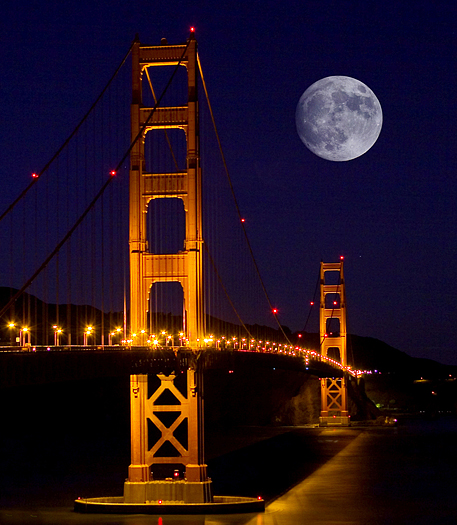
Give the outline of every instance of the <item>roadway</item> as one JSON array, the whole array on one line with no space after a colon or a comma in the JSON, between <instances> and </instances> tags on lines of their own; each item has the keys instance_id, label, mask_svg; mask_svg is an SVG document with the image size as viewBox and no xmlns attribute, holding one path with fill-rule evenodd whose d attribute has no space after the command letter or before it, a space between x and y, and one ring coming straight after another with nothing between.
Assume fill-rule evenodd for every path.
<instances>
[{"instance_id":1,"label":"roadway","mask_svg":"<svg viewBox=\"0 0 457 525\"><path fill-rule=\"evenodd\" d=\"M32 351L14 351L9 347L0 348L0 388L44 384L56 382L89 379L100 377L117 377L128 374L148 373L152 374L163 373L167 374L187 368L196 357L196 353L186 347L167 347L155 349L148 347L122 347L118 346L92 347L54 347L32 347ZM269 368L296 370L321 377L340 377L343 371L318 358L307 361L302 354L297 355L278 353L266 353L242 350L224 350L206 349L200 352L207 369L216 368L232 368L236 366L249 366L254 369Z\"/></svg>"}]
</instances>

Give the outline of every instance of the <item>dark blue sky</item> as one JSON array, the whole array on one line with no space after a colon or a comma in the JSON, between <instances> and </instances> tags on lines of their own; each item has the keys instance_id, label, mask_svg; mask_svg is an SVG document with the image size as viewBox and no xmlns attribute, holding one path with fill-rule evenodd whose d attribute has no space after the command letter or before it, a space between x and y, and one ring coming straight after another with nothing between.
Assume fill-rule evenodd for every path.
<instances>
[{"instance_id":1,"label":"dark blue sky","mask_svg":"<svg viewBox=\"0 0 457 525\"><path fill-rule=\"evenodd\" d=\"M378 338L412 355L457 365L453 339L457 293L456 129L455 78L457 8L451 1L419 2L296 1L274 2L135 2L35 2L18 0L3 8L0 23L1 64L0 175L2 181L1 210L28 184L30 172L40 169L94 100L127 50L137 32L144 44L158 44L163 36L171 43L183 43L194 24L203 67L232 179L266 286L283 322L294 331L303 328L321 260L332 262L344 254L348 305L348 328L351 333ZM350 162L329 162L310 153L301 142L295 130L294 111L300 95L313 82L330 75L352 76L370 86L383 107L384 125L377 143L363 156Z\"/></svg>"}]
</instances>

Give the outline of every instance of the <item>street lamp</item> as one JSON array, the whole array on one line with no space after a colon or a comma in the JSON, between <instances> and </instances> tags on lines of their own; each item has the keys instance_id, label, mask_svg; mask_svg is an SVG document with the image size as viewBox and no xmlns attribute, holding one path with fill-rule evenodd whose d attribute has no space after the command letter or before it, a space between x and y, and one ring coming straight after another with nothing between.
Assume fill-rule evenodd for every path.
<instances>
[{"instance_id":1,"label":"street lamp","mask_svg":"<svg viewBox=\"0 0 457 525\"><path fill-rule=\"evenodd\" d=\"M84 346L87 346L88 342L88 337L92 335L94 335L93 327L89 325L90 326L87 326L85 331L84 334Z\"/></svg>"},{"instance_id":2,"label":"street lamp","mask_svg":"<svg viewBox=\"0 0 457 525\"><path fill-rule=\"evenodd\" d=\"M25 346L26 342L25 340L27 336L27 342L30 343L30 331L28 327L24 327L20 329L19 334L20 346Z\"/></svg>"},{"instance_id":3,"label":"street lamp","mask_svg":"<svg viewBox=\"0 0 457 525\"><path fill-rule=\"evenodd\" d=\"M54 333L54 346L59 346L60 342L60 334L61 334L63 330L56 325L53 325Z\"/></svg>"},{"instance_id":4,"label":"street lamp","mask_svg":"<svg viewBox=\"0 0 457 525\"><path fill-rule=\"evenodd\" d=\"M122 329L120 328L116 328L114 331L109 333L109 345L112 345L112 337L118 335L122 332Z\"/></svg>"},{"instance_id":5,"label":"street lamp","mask_svg":"<svg viewBox=\"0 0 457 525\"><path fill-rule=\"evenodd\" d=\"M212 345L214 341L214 336L212 335L210 335L209 338L205 338L204 341L206 347L212 347Z\"/></svg>"},{"instance_id":6,"label":"street lamp","mask_svg":"<svg viewBox=\"0 0 457 525\"><path fill-rule=\"evenodd\" d=\"M7 326L10 330L16 329L14 328L16 327L14 322L9 322ZM15 332L15 331L16 330L12 331L10 338L11 342L11 345L13 345L13 339ZM17 342L17 336L15 342L16 344Z\"/></svg>"}]
</instances>

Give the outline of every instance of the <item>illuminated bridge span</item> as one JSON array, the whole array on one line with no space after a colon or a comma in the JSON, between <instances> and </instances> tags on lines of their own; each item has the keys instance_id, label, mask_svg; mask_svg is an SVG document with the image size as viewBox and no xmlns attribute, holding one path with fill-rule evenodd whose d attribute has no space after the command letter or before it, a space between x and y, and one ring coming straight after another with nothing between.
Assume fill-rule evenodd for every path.
<instances>
[{"instance_id":1,"label":"illuminated bridge span","mask_svg":"<svg viewBox=\"0 0 457 525\"><path fill-rule=\"evenodd\" d=\"M119 346L105 347L50 347L32 347L30 351L5 349L0 349L0 388L50 383L64 381L116 376L128 373L163 373L186 369L195 352L184 347L151 348L147 347L123 347ZM314 351L304 351L295 349L290 351L281 350L277 352L259 352L252 350L218 350L209 348L204 351L205 369L219 368L228 370L247 365L257 369L268 368L275 368L287 370L296 370L319 377L341 378L345 372L355 377L356 373L341 366L335 366L334 360L328 359ZM357 376L363 372L358 371Z\"/></svg>"},{"instance_id":2,"label":"illuminated bridge span","mask_svg":"<svg viewBox=\"0 0 457 525\"><path fill-rule=\"evenodd\" d=\"M193 31L185 44L145 46L136 39L107 86L69 137L40 172L33 173L29 184L0 217L4 244L10 252L2 258L1 336L3 343L0 353L3 386L51 381L84 369L122 370L130 375L131 423L131 461L122 499L109 503L147 513L153 502L164 501L207 505L215 502L204 459L203 418L203 370L213 367L231 367L234 362L251 362L257 365L300 368L321 378L321 424L349 425L346 380L359 374L347 363L345 286L342 263L321 263L319 276L320 348L308 349L293 343L282 326L259 273L222 150L199 59ZM153 478L156 465L185 465L185 480L179 483ZM100 509L101 500L75 503L78 510ZM148 435L152 424L160 436L152 447ZM198 99L201 92L205 93L206 105Z\"/></svg>"}]
</instances>

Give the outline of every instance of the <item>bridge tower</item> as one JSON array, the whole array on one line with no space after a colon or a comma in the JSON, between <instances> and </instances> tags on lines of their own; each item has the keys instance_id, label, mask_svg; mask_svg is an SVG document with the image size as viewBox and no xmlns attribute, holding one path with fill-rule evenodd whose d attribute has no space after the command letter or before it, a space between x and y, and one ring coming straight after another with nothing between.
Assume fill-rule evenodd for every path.
<instances>
[{"instance_id":1,"label":"bridge tower","mask_svg":"<svg viewBox=\"0 0 457 525\"><path fill-rule=\"evenodd\" d=\"M212 501L211 482L207 476L203 450L203 374L200 342L204 336L204 320L202 282L202 210L197 87L197 44L192 32L186 44L178 45L142 46L138 41L134 43L132 53L132 81L131 130L132 142L139 137L131 151L129 199L130 301L130 333L137 333L134 345L145 346L148 332L147 318L150 289L155 282L179 282L183 290L187 348L179 351L188 354L185 370L186 386L175 384L176 370L164 371L155 378L143 373L130 376L131 420L131 461L128 478L124 485L124 503L141 503L157 501L177 501L187 503L206 503ZM173 198L183 199L185 214L185 250L172 254L149 253L146 230L146 213L148 204L152 199ZM187 70L188 101L186 106L147 108L142 104L143 76L148 67L183 65ZM186 170L173 173L151 173L145 163L145 137L146 133L174 128L182 130L187 137ZM179 465L185 465L184 478L173 479L173 473L164 479L154 479L154 466ZM152 424L156 427L154 433L158 438L155 444L151 443L153 432ZM151 386L158 378L160 383L153 392Z\"/></svg>"},{"instance_id":2,"label":"bridge tower","mask_svg":"<svg viewBox=\"0 0 457 525\"><path fill-rule=\"evenodd\" d=\"M142 46L135 41L132 52L132 77L131 134L132 142L141 134L140 139L136 141L130 155L129 212L130 292L130 331L136 335L135 344L142 345L146 344L148 324L147 316L150 290L153 284L159 282L179 282L183 288L185 333L190 346L194 348L200 345L204 335L204 322L202 280L202 211L200 154L199 147L197 72L197 44L192 32L188 43L183 45ZM149 252L146 228L146 215L148 204L151 199L178 198L183 200L185 213L185 235L184 250L173 254L155 254ZM187 69L188 89L188 102L186 106L158 107L152 112L152 108L142 106L143 74L148 67L177 65L179 63ZM186 170L173 173L150 173L145 162L145 138L147 133L166 129L180 129L185 133L187 142Z\"/></svg>"},{"instance_id":3,"label":"bridge tower","mask_svg":"<svg viewBox=\"0 0 457 525\"><path fill-rule=\"evenodd\" d=\"M320 331L321 351L322 355L339 361L343 366L347 366L347 343L345 286L343 270L343 260L337 263L327 263L321 262L320 269ZM342 378L321 378L321 405L320 426L349 426L347 395L347 378L345 373Z\"/></svg>"}]
</instances>

